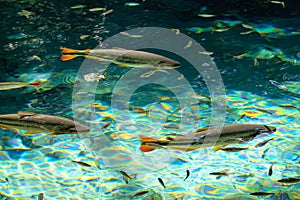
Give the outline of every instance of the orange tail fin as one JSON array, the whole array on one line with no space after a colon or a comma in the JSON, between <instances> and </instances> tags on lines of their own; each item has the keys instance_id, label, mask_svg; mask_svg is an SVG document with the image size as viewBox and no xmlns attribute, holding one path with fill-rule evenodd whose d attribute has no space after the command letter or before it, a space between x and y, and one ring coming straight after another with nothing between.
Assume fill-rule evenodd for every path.
<instances>
[{"instance_id":1,"label":"orange tail fin","mask_svg":"<svg viewBox=\"0 0 300 200\"><path fill-rule=\"evenodd\" d=\"M159 141L157 140L147 136L140 136L140 142L143 143L150 142L155 143Z\"/></svg>"},{"instance_id":2,"label":"orange tail fin","mask_svg":"<svg viewBox=\"0 0 300 200\"><path fill-rule=\"evenodd\" d=\"M84 53L90 53L91 50L89 49L82 50L78 50L67 48L62 48L60 49L62 54L69 54Z\"/></svg>"},{"instance_id":3,"label":"orange tail fin","mask_svg":"<svg viewBox=\"0 0 300 200\"><path fill-rule=\"evenodd\" d=\"M147 136L140 136L140 142L142 143L140 147L140 150L143 152L149 152L155 150L155 148L150 146L146 144L143 144L148 142L151 143L149 142L155 143L159 141L157 140Z\"/></svg>"},{"instance_id":4,"label":"orange tail fin","mask_svg":"<svg viewBox=\"0 0 300 200\"><path fill-rule=\"evenodd\" d=\"M30 85L37 89L40 85L40 82L34 81L36 82L31 82Z\"/></svg>"},{"instance_id":5,"label":"orange tail fin","mask_svg":"<svg viewBox=\"0 0 300 200\"><path fill-rule=\"evenodd\" d=\"M60 59L61 61L65 61L70 60L77 57L79 55L62 55Z\"/></svg>"},{"instance_id":6,"label":"orange tail fin","mask_svg":"<svg viewBox=\"0 0 300 200\"><path fill-rule=\"evenodd\" d=\"M140 150L143 152L149 152L155 150L155 148L148 145L141 144L143 145L140 146Z\"/></svg>"},{"instance_id":7,"label":"orange tail fin","mask_svg":"<svg viewBox=\"0 0 300 200\"><path fill-rule=\"evenodd\" d=\"M68 48L61 48L60 51L61 49L61 53L67 54L74 53L78 53L79 50L72 49Z\"/></svg>"}]
</instances>

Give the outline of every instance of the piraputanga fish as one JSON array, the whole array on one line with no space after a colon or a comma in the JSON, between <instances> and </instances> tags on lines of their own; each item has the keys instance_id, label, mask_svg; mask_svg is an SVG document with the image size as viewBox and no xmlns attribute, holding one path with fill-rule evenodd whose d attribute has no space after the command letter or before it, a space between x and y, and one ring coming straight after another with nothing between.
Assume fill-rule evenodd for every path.
<instances>
[{"instance_id":1,"label":"piraputanga fish","mask_svg":"<svg viewBox=\"0 0 300 200\"><path fill-rule=\"evenodd\" d=\"M10 129L27 130L27 134L33 134L37 133L48 132L54 135L65 134L86 133L90 131L89 127L75 122L72 120L65 118L49 115L40 114L32 113L20 112L17 114L8 114L0 115L0 128Z\"/></svg>"},{"instance_id":2,"label":"piraputanga fish","mask_svg":"<svg viewBox=\"0 0 300 200\"><path fill-rule=\"evenodd\" d=\"M115 49L97 49L93 50L89 49L83 50L77 50L66 48L61 48L61 54L62 52L61 61L65 61L81 56L91 59L103 62L112 62L120 66L129 67L134 67L162 69L170 69L179 67L180 63L179 62L160 55L143 51L129 50L117 48Z\"/></svg>"},{"instance_id":3,"label":"piraputanga fish","mask_svg":"<svg viewBox=\"0 0 300 200\"><path fill-rule=\"evenodd\" d=\"M0 90L8 90L22 88L26 87L31 86L35 87L37 89L40 84L39 82L1 82L0 85Z\"/></svg>"},{"instance_id":4,"label":"piraputanga fish","mask_svg":"<svg viewBox=\"0 0 300 200\"><path fill-rule=\"evenodd\" d=\"M202 128L192 133L183 135L177 136L173 138L168 137L166 140L157 140L150 137L144 136L140 136L141 145L139 149L143 152L148 152L156 149L157 148L167 148L175 150L189 151L194 150L201 147L203 144L204 147L221 146L225 146L229 144L239 143L245 141L249 141L262 133L268 133L270 134L276 131L275 127L263 125L255 124L235 124L233 125L227 125L222 127L221 133L220 134L217 128ZM203 143L206 136L212 137L216 137L219 139L216 141L206 140L204 146Z\"/></svg>"}]
</instances>

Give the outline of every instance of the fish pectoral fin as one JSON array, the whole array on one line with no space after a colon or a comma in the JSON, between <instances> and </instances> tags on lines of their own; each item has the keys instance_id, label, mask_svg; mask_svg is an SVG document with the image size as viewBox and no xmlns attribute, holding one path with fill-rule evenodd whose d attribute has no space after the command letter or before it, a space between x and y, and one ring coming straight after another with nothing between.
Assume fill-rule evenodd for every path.
<instances>
[{"instance_id":1,"label":"fish pectoral fin","mask_svg":"<svg viewBox=\"0 0 300 200\"><path fill-rule=\"evenodd\" d=\"M69 55L65 54L67 55L62 55L60 59L61 61L65 61L73 59L77 57L79 55Z\"/></svg>"}]
</instances>

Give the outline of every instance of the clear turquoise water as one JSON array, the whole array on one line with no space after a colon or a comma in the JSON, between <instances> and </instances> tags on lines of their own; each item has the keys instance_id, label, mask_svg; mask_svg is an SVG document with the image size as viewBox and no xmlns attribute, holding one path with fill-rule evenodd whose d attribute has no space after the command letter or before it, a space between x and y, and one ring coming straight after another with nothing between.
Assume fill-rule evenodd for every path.
<instances>
[{"instance_id":1,"label":"clear turquoise water","mask_svg":"<svg viewBox=\"0 0 300 200\"><path fill-rule=\"evenodd\" d=\"M1 10L2 26L1 49L1 82L12 81L47 81L42 91L38 92L33 88L0 91L1 105L1 114L26 111L72 118L75 110L76 120L92 126L92 131L87 135L73 135L49 136L47 133L29 136L9 130L0 130L1 141L0 162L0 177L1 199L37 199L38 193L44 193L45 199L132 199L137 192L145 190L149 191L136 199L300 199L299 184L279 184L277 180L289 177L299 178L299 112L300 106L299 59L299 16L282 17L278 16L250 17L236 14L226 16L219 14L211 18L197 17L198 13L214 13L209 4L201 5L192 1L169 3L165 1L142 2L136 7L125 6L126 1L112 2L97 2L21 1L4 1ZM175 96L170 89L159 85L146 85L136 90L131 96L129 105L149 110L149 114L136 113L131 108L128 113L124 113L124 102L116 102L117 107L111 108L112 91L122 75L128 73L129 69L111 65L106 72L107 79L100 81L96 90L87 91L82 97L73 88L77 73L83 62L82 57L66 62L60 61L60 47L79 49L94 48L109 37L133 28L149 26L176 29L194 39L210 53L220 71L226 90L226 124L239 123L254 123L275 126L278 130L271 136L257 139L237 146L249 148L245 151L237 152L214 151L210 148L204 148L189 152L184 152L160 149L147 153L140 152L138 136L143 135L151 136L158 139L174 133L186 133L200 127L208 127L211 119L211 103L204 99L192 99L201 103L199 107L190 106L178 111L179 103L178 99L190 97L190 91L183 89L181 94ZM182 66L178 70L179 74L183 74L196 93L211 96L203 79L184 58L162 52L181 62ZM89 94L96 96L94 102L84 102L72 110L72 98L81 99ZM112 13L102 16L103 11L92 12L88 9L105 6L107 10L113 9ZM256 148L256 144L271 137L275 138L262 147ZM252 196L251 192L269 192L274 194L267 196ZM124 171L132 177L127 184L119 170ZM208 173L228 171L228 175L217 177ZM82 166L71 161L74 160L89 163L91 167ZM162 128L164 125L180 126L181 129ZM167 82L169 77L166 72L158 72ZM22 10L33 11L27 17L22 15ZM273 174L269 177L268 170L273 163ZM158 178L163 179L166 189L159 183ZM102 125L112 122L107 128L101 129ZM187 170L191 171L189 177L185 180ZM295 107L281 107L288 104ZM123 86L121 90L126 91L127 87ZM71 7L76 5L85 5L80 7ZM262 28L268 33L262 34ZM181 85L180 78L177 85Z\"/></svg>"}]
</instances>

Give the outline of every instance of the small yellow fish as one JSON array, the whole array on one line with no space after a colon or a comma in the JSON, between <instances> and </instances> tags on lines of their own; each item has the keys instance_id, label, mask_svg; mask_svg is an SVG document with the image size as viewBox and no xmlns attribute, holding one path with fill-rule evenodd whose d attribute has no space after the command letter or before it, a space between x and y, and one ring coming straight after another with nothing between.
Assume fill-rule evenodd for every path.
<instances>
[{"instance_id":1,"label":"small yellow fish","mask_svg":"<svg viewBox=\"0 0 300 200\"><path fill-rule=\"evenodd\" d=\"M199 14L197 15L201 17L208 18L215 17L217 15L209 14Z\"/></svg>"},{"instance_id":2,"label":"small yellow fish","mask_svg":"<svg viewBox=\"0 0 300 200\"><path fill-rule=\"evenodd\" d=\"M270 3L276 4L280 4L284 9L285 7L285 3L282 1L277 1L271 0Z\"/></svg>"},{"instance_id":3,"label":"small yellow fish","mask_svg":"<svg viewBox=\"0 0 300 200\"><path fill-rule=\"evenodd\" d=\"M92 8L88 10L91 12L104 11L107 9L105 8L100 7L98 8Z\"/></svg>"},{"instance_id":4,"label":"small yellow fish","mask_svg":"<svg viewBox=\"0 0 300 200\"><path fill-rule=\"evenodd\" d=\"M113 12L113 9L109 9L111 10L108 10L105 12L100 15L104 17L107 15Z\"/></svg>"},{"instance_id":5,"label":"small yellow fish","mask_svg":"<svg viewBox=\"0 0 300 200\"><path fill-rule=\"evenodd\" d=\"M72 9L78 9L85 8L87 6L85 5L75 5L70 8Z\"/></svg>"},{"instance_id":6,"label":"small yellow fish","mask_svg":"<svg viewBox=\"0 0 300 200\"><path fill-rule=\"evenodd\" d=\"M185 49L190 48L192 45L192 41L189 41L185 47L183 48Z\"/></svg>"},{"instance_id":7,"label":"small yellow fish","mask_svg":"<svg viewBox=\"0 0 300 200\"><path fill-rule=\"evenodd\" d=\"M214 53L212 52L208 52L204 51L206 52L202 51L198 51L199 54L208 55L212 55Z\"/></svg>"}]
</instances>

